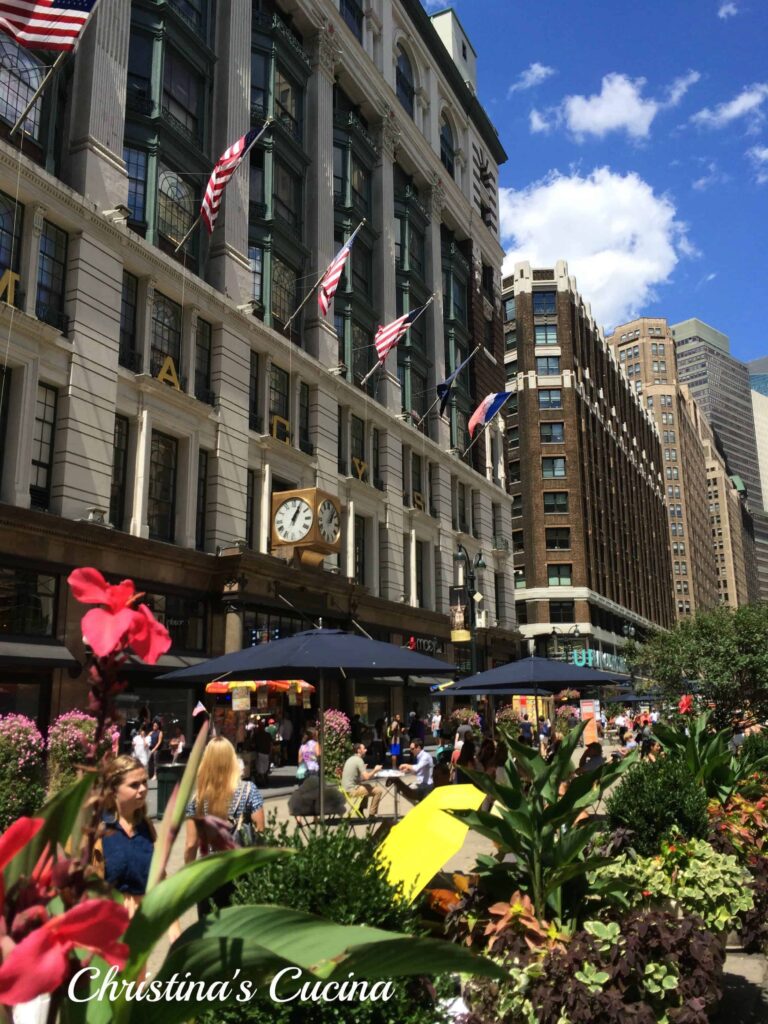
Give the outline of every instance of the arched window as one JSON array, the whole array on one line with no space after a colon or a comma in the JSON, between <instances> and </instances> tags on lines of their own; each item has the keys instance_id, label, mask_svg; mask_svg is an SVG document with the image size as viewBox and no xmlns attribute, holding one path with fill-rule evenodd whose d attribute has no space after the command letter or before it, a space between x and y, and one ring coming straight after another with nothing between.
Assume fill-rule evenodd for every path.
<instances>
[{"instance_id":1,"label":"arched window","mask_svg":"<svg viewBox=\"0 0 768 1024\"><path fill-rule=\"evenodd\" d=\"M449 121L444 114L441 119L440 136L440 149L441 161L452 177L454 177L455 161L454 136Z\"/></svg>"},{"instance_id":2,"label":"arched window","mask_svg":"<svg viewBox=\"0 0 768 1024\"><path fill-rule=\"evenodd\" d=\"M407 55L402 48L398 46L398 55L396 71L396 93L401 104L412 118L414 113L414 96L415 92L413 71L411 63Z\"/></svg>"},{"instance_id":3,"label":"arched window","mask_svg":"<svg viewBox=\"0 0 768 1024\"><path fill-rule=\"evenodd\" d=\"M24 110L42 81L43 73L42 62L7 36L3 35L0 39L0 118L11 125L15 124L19 116ZM42 103L41 97L28 113L24 123L24 131L37 141L40 133L40 118Z\"/></svg>"},{"instance_id":4,"label":"arched window","mask_svg":"<svg viewBox=\"0 0 768 1024\"><path fill-rule=\"evenodd\" d=\"M158 181L158 231L178 243L184 236L192 225L195 215L195 205L192 187L176 172L161 168Z\"/></svg>"}]
</instances>

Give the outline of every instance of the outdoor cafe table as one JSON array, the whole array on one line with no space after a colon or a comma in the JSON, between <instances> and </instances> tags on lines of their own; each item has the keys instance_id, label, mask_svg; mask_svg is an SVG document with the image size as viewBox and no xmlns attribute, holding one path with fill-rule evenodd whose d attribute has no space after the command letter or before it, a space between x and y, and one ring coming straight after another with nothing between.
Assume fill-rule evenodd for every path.
<instances>
[{"instance_id":1,"label":"outdoor cafe table","mask_svg":"<svg viewBox=\"0 0 768 1024\"><path fill-rule=\"evenodd\" d=\"M394 819L396 823L399 817L398 788L395 781L403 778L406 773L395 769L382 769L371 778L372 782L383 782L388 792L393 792L394 800Z\"/></svg>"}]
</instances>

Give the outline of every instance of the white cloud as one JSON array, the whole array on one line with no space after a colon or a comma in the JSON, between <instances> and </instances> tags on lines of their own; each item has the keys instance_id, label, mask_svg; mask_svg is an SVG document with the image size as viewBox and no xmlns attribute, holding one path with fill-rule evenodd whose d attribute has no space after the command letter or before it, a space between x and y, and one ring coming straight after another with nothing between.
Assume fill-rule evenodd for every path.
<instances>
[{"instance_id":1,"label":"white cloud","mask_svg":"<svg viewBox=\"0 0 768 1024\"><path fill-rule=\"evenodd\" d=\"M718 10L718 18L725 20L730 17L736 16L739 12L735 3L731 2L727 2L722 4Z\"/></svg>"},{"instance_id":2,"label":"white cloud","mask_svg":"<svg viewBox=\"0 0 768 1024\"><path fill-rule=\"evenodd\" d=\"M768 180L768 146L756 146L747 151L747 155L753 163L756 171L756 179L759 184L765 184Z\"/></svg>"},{"instance_id":3,"label":"white cloud","mask_svg":"<svg viewBox=\"0 0 768 1024\"><path fill-rule=\"evenodd\" d=\"M570 273L576 276L581 296L591 304L597 320L611 326L633 317L654 297L656 287L668 281L681 256L696 254L669 198L655 194L650 186L635 173L619 174L604 166L583 177L576 173L566 176L556 172L522 190L500 189L501 230L507 249L503 273L511 273L516 262L527 259L533 266L553 266L556 259L567 259Z\"/></svg>"},{"instance_id":4,"label":"white cloud","mask_svg":"<svg viewBox=\"0 0 768 1024\"><path fill-rule=\"evenodd\" d=\"M523 91L528 90L538 85L556 73L554 68L542 64L538 62L532 62L528 68L521 72L516 81L509 87L508 96L512 95L515 91Z\"/></svg>"},{"instance_id":5,"label":"white cloud","mask_svg":"<svg viewBox=\"0 0 768 1024\"><path fill-rule=\"evenodd\" d=\"M575 95L566 96L560 105L543 113L536 111L536 123L531 116L531 131L541 131L543 123L565 126L580 142L589 135L601 138L614 131L625 131L632 139L643 139L649 136L652 123L659 112L678 105L687 92L700 78L700 73L692 70L676 79L666 88L666 98L656 99L642 95L646 80L642 78L634 79L618 72L603 76L600 92L591 96Z\"/></svg>"},{"instance_id":6,"label":"white cloud","mask_svg":"<svg viewBox=\"0 0 768 1024\"><path fill-rule=\"evenodd\" d=\"M711 272L704 275L699 281L696 286L697 290L716 279L718 273L714 272Z\"/></svg>"},{"instance_id":7,"label":"white cloud","mask_svg":"<svg viewBox=\"0 0 768 1024\"><path fill-rule=\"evenodd\" d=\"M729 181L729 176L720 170L715 161L700 160L705 165L703 174L692 181L692 188L698 191L703 191L717 184L723 184Z\"/></svg>"},{"instance_id":8,"label":"white cloud","mask_svg":"<svg viewBox=\"0 0 768 1024\"><path fill-rule=\"evenodd\" d=\"M692 116L691 121L699 126L718 129L724 127L737 120L743 118L747 119L750 130L755 130L765 118L761 107L768 97L768 83L755 83L746 88L732 100L718 104L714 109L704 108Z\"/></svg>"},{"instance_id":9,"label":"white cloud","mask_svg":"<svg viewBox=\"0 0 768 1024\"><path fill-rule=\"evenodd\" d=\"M534 108L530 111L529 120L530 129L531 133L545 133L549 131L552 126L543 116L538 110Z\"/></svg>"}]
</instances>

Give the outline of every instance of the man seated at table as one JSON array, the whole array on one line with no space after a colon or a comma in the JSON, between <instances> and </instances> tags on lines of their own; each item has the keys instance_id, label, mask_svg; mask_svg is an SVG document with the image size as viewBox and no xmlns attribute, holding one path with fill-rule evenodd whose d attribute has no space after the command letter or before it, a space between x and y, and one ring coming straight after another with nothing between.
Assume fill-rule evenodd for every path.
<instances>
[{"instance_id":1,"label":"man seated at table","mask_svg":"<svg viewBox=\"0 0 768 1024\"><path fill-rule=\"evenodd\" d=\"M411 741L409 749L414 760L413 764L404 764L400 766L400 772L416 774L417 782L416 786L411 786L400 779L395 780L398 791L413 803L417 803L429 794L434 787L433 780L434 759L424 748L423 740L415 738Z\"/></svg>"},{"instance_id":2,"label":"man seated at table","mask_svg":"<svg viewBox=\"0 0 768 1024\"><path fill-rule=\"evenodd\" d=\"M346 760L343 767L341 786L350 797L370 797L369 816L375 816L380 802L385 793L384 788L369 781L381 769L382 765L377 765L370 769L366 769L364 758L367 749L364 743L355 743L353 747L353 755Z\"/></svg>"}]
</instances>

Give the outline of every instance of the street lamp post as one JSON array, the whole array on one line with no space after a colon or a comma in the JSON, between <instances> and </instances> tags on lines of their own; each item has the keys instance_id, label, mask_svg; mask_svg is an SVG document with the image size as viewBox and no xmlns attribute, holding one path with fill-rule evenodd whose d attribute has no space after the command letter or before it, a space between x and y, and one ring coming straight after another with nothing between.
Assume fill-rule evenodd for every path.
<instances>
[{"instance_id":1,"label":"street lamp post","mask_svg":"<svg viewBox=\"0 0 768 1024\"><path fill-rule=\"evenodd\" d=\"M577 623L564 633L553 626L550 634L554 643L554 653L557 658L558 652L557 639L558 635L565 636L573 636L574 639L579 639L581 634Z\"/></svg>"},{"instance_id":2,"label":"street lamp post","mask_svg":"<svg viewBox=\"0 0 768 1024\"><path fill-rule=\"evenodd\" d=\"M480 551L472 560L462 543L457 543L457 550L454 556L454 561L464 567L464 574L469 596L469 621L470 643L470 674L474 676L477 672L476 625L476 609L475 594L476 570L485 569L486 564Z\"/></svg>"}]
</instances>

